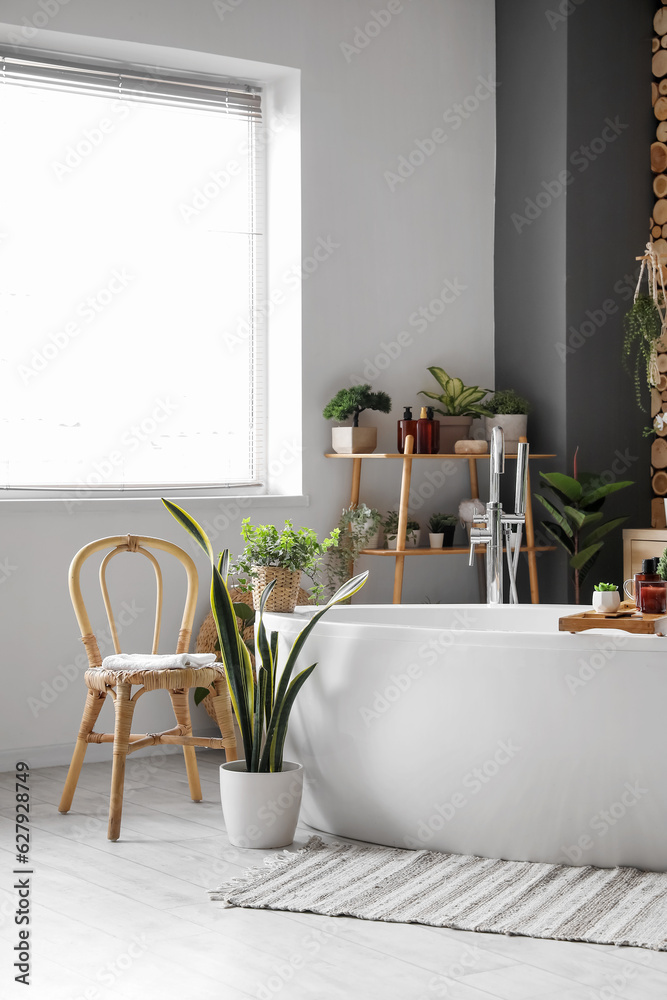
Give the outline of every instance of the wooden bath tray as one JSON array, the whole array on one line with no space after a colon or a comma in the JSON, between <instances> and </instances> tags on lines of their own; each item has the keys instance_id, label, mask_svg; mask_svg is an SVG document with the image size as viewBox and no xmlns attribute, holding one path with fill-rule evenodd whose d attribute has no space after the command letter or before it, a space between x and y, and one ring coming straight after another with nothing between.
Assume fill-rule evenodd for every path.
<instances>
[{"instance_id":1,"label":"wooden bath tray","mask_svg":"<svg viewBox=\"0 0 667 1000\"><path fill-rule=\"evenodd\" d=\"M618 613L604 614L591 611L565 616L559 619L559 630L575 633L594 628L610 628L619 629L635 634L639 634L663 636L667 635L667 613L651 614L638 612L631 607L622 606Z\"/></svg>"}]
</instances>

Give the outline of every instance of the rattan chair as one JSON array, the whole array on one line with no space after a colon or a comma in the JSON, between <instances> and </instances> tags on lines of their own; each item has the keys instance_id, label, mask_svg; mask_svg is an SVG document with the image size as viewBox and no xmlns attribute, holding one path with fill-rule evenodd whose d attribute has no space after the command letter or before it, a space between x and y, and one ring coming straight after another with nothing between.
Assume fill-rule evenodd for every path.
<instances>
[{"instance_id":1,"label":"rattan chair","mask_svg":"<svg viewBox=\"0 0 667 1000\"><path fill-rule=\"evenodd\" d=\"M89 662L85 677L88 692L81 725L59 807L63 814L70 810L88 743L113 743L113 763L108 830L108 838L114 842L120 836L126 756L142 748L160 744L182 745L190 792L193 801L200 801L202 796L195 751L195 746L225 749L228 762L237 757L230 699L222 665L216 662L204 667L190 666L184 669L110 670L102 669L102 657L81 595L80 580L81 567L88 558L101 550L111 548L102 561L99 572L100 584L115 651L121 653L106 582L106 570L111 558L122 552L139 553L150 561L154 569L157 589L155 622L152 653L157 653L162 615L162 575L158 561L148 549L157 549L176 557L184 567L187 577L187 593L175 653L186 653L189 649L198 590L197 572L193 560L183 549L165 539L129 535L106 537L89 543L76 554L70 566L69 581L70 594ZM171 729L157 734L136 734L131 732L133 714L138 699L149 690L169 690L177 725ZM222 738L193 738L188 702L188 692L191 687L209 687L214 693L212 700L216 719ZM108 694L113 699L115 710L114 733L96 733L94 727ZM133 695L132 685L141 685Z\"/></svg>"}]
</instances>

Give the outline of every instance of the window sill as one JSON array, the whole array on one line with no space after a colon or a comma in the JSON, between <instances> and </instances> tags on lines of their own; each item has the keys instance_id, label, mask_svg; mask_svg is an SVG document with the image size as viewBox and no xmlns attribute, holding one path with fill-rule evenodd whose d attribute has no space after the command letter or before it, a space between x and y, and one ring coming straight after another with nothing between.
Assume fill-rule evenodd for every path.
<instances>
[{"instance_id":1,"label":"window sill","mask_svg":"<svg viewBox=\"0 0 667 1000\"><path fill-rule=\"evenodd\" d=\"M123 512L147 513L147 505L153 504L156 510L163 507L158 497L127 497L119 496L81 499L52 497L40 498L20 498L0 497L0 505L5 513L33 511L37 505L49 505L50 512L56 511L71 515L79 511L88 513ZM245 495L229 493L222 496L189 496L169 495L168 499L186 508L197 506L227 512L234 507L242 511L257 509L295 507L308 507L310 502L309 495Z\"/></svg>"}]
</instances>

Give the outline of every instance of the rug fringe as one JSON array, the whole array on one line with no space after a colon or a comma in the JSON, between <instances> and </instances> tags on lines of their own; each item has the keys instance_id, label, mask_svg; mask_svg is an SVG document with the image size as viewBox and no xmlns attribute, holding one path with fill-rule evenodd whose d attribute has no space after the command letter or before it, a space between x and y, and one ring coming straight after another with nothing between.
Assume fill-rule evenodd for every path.
<instances>
[{"instance_id":1,"label":"rug fringe","mask_svg":"<svg viewBox=\"0 0 667 1000\"><path fill-rule=\"evenodd\" d=\"M313 835L304 846L296 851L284 850L275 855L266 856L263 860L263 866L269 869L275 869L286 866L296 859L312 850L324 847L339 847L338 843L326 844L319 836ZM221 901L228 902L226 897L232 890L244 888L253 883L262 866L253 866L245 869L242 873L212 890L207 890L212 901Z\"/></svg>"}]
</instances>

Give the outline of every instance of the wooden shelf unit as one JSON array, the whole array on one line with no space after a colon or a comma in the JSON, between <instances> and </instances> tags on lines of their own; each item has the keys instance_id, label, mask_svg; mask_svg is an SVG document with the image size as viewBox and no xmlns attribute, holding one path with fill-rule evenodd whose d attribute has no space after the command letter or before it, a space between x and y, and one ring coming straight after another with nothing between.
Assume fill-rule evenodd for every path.
<instances>
[{"instance_id":1,"label":"wooden shelf unit","mask_svg":"<svg viewBox=\"0 0 667 1000\"><path fill-rule=\"evenodd\" d=\"M489 462L489 454L413 454L414 441L412 436L407 436L405 454L397 453L344 454L328 453L324 457L341 460L352 460L352 481L350 499L350 507L359 504L362 464L363 460L398 459L402 460L402 476L399 509L399 518L396 549L362 549L362 555L390 557L395 559L393 603L400 604L402 599L402 589L405 557L421 555L446 555L469 554L469 547L447 547L439 549L405 548L412 466L414 460L468 460L471 498L479 498L478 461ZM528 470L528 501L526 509L525 532L526 544L520 548L528 557L531 600L534 604L539 603L536 552L555 551L556 546L536 546L535 542L530 485L530 473ZM529 454L530 460L555 458L555 454ZM475 552L478 557L485 552L485 546L476 546ZM516 458L516 454L507 454L506 459Z\"/></svg>"}]
</instances>

